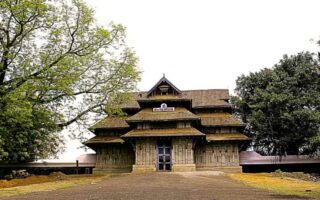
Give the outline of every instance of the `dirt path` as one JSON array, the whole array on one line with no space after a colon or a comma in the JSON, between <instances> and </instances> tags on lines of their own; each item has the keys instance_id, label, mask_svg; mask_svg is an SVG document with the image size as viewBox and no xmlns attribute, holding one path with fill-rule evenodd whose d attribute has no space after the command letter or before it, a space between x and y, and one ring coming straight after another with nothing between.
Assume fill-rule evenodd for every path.
<instances>
[{"instance_id":1,"label":"dirt path","mask_svg":"<svg viewBox=\"0 0 320 200\"><path fill-rule=\"evenodd\" d=\"M181 199L186 200L191 199L226 200L230 199L239 200L254 200L273 199L278 200L291 199L307 199L302 197L283 195L279 195L264 191L248 187L231 179L226 176L201 173L200 174L154 173L148 174L124 174L108 178L96 184L85 185L71 188L53 191L33 193L27 194L27 195L2 198L0 200L12 200L16 199L23 200L78 200L123 199L142 200L173 199Z\"/></svg>"}]
</instances>

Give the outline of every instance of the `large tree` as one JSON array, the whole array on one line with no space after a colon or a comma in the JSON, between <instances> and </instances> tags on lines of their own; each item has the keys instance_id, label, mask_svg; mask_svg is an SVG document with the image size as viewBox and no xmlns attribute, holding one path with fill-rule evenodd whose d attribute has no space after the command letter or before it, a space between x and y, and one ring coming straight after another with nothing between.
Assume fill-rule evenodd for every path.
<instances>
[{"instance_id":1,"label":"large tree","mask_svg":"<svg viewBox=\"0 0 320 200\"><path fill-rule=\"evenodd\" d=\"M307 52L303 52L293 56L284 56L277 65L271 68L266 68L254 73L238 77L236 84L236 95L233 100L237 112L244 122L248 123L247 129L248 133L252 135L254 149L260 152L271 155L279 155L309 153L315 152L319 147L318 143L320 132L320 75L319 58L315 55Z\"/></svg>"},{"instance_id":2,"label":"large tree","mask_svg":"<svg viewBox=\"0 0 320 200\"><path fill-rule=\"evenodd\" d=\"M135 89L140 73L136 66L137 59L134 53L125 43L125 29L122 25L110 24L106 27L97 25L93 11L81 0L68 1L60 0L55 1L35 0L0 0L0 162L9 162L30 161L42 157L53 155L60 149L61 138L58 132L64 127L74 123L83 123L91 116L99 115L105 112L105 106L110 102L116 104L126 99L125 94Z\"/></svg>"}]
</instances>

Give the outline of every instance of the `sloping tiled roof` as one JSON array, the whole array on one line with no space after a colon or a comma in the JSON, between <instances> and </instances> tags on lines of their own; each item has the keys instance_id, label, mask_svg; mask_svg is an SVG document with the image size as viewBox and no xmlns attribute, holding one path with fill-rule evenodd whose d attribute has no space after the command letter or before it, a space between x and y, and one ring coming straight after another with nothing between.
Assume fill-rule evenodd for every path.
<instances>
[{"instance_id":1,"label":"sloping tiled roof","mask_svg":"<svg viewBox=\"0 0 320 200\"><path fill-rule=\"evenodd\" d=\"M96 136L84 142L84 144L88 145L89 144L97 144L114 143L122 143L120 144L124 143L124 140L122 139L118 136Z\"/></svg>"},{"instance_id":2,"label":"sloping tiled roof","mask_svg":"<svg viewBox=\"0 0 320 200\"><path fill-rule=\"evenodd\" d=\"M215 107L230 107L230 103L229 105L225 100L229 100L229 93L227 89L211 89L207 90L191 90L181 91L183 92L175 97L171 95L167 96L168 97L164 96L147 97L147 92L140 92L134 93L132 99L128 102L121 106L125 109L131 108L138 109L140 108L138 101L144 101L154 99L161 99L165 100L166 98L169 99L191 99L192 101L192 107L194 108Z\"/></svg>"},{"instance_id":3,"label":"sloping tiled roof","mask_svg":"<svg viewBox=\"0 0 320 200\"><path fill-rule=\"evenodd\" d=\"M165 101L163 100L168 101L190 101L193 99L188 98L184 95L153 95L155 96L150 96L147 98L140 99L136 100L139 102L152 101Z\"/></svg>"},{"instance_id":4,"label":"sloping tiled roof","mask_svg":"<svg viewBox=\"0 0 320 200\"><path fill-rule=\"evenodd\" d=\"M320 156L310 157L310 155L296 155L276 156L263 156L258 153L254 151L241 151L239 157L240 155L240 165L278 165L285 164L283 165L292 164L303 164L320 163Z\"/></svg>"},{"instance_id":5,"label":"sloping tiled roof","mask_svg":"<svg viewBox=\"0 0 320 200\"><path fill-rule=\"evenodd\" d=\"M228 100L229 98L229 94L228 90L224 89L212 89L210 90L193 90L183 91L183 95L184 93L187 99L188 98L192 99L192 106L193 108L210 107L230 107L230 104L223 100Z\"/></svg>"},{"instance_id":6,"label":"sloping tiled roof","mask_svg":"<svg viewBox=\"0 0 320 200\"><path fill-rule=\"evenodd\" d=\"M243 134L239 133L217 133L215 134L206 134L206 140L209 141L231 141L248 140L252 140Z\"/></svg>"},{"instance_id":7,"label":"sloping tiled roof","mask_svg":"<svg viewBox=\"0 0 320 200\"><path fill-rule=\"evenodd\" d=\"M157 99L161 100L172 99L182 99L182 96L180 95L153 95L155 96L151 96L147 99L153 100Z\"/></svg>"},{"instance_id":8,"label":"sloping tiled roof","mask_svg":"<svg viewBox=\"0 0 320 200\"><path fill-rule=\"evenodd\" d=\"M175 111L163 112L153 112L152 108L146 108L140 111L134 115L128 118L127 119L128 122L148 121L163 121L190 120L199 120L199 117L186 109L186 108L181 107L177 107L176 106Z\"/></svg>"},{"instance_id":9,"label":"sloping tiled roof","mask_svg":"<svg viewBox=\"0 0 320 200\"><path fill-rule=\"evenodd\" d=\"M136 137L157 137L176 136L205 136L205 134L201 133L201 132L194 128L177 128L175 129L135 129L121 136L121 137L125 138Z\"/></svg>"},{"instance_id":10,"label":"sloping tiled roof","mask_svg":"<svg viewBox=\"0 0 320 200\"><path fill-rule=\"evenodd\" d=\"M198 113L197 116L199 116L201 119L201 125L204 126L244 126L246 125L239 120L235 118L232 114L228 113Z\"/></svg>"},{"instance_id":11,"label":"sloping tiled roof","mask_svg":"<svg viewBox=\"0 0 320 200\"><path fill-rule=\"evenodd\" d=\"M146 98L146 92L136 92L132 94L132 97L128 101L121 105L121 108L126 109L138 109L140 108L139 104L137 100L144 98Z\"/></svg>"},{"instance_id":12,"label":"sloping tiled roof","mask_svg":"<svg viewBox=\"0 0 320 200\"><path fill-rule=\"evenodd\" d=\"M100 129L115 129L124 128L128 128L130 127L125 120L126 120L127 116L110 116L112 117L107 117L104 119L100 121L88 129L91 129L89 130Z\"/></svg>"}]
</instances>

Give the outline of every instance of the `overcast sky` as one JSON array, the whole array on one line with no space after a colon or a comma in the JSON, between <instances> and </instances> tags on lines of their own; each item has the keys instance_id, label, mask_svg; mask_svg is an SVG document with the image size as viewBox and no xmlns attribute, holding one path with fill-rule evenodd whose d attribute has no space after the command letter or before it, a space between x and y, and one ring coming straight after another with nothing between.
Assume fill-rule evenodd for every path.
<instances>
[{"instance_id":1,"label":"overcast sky","mask_svg":"<svg viewBox=\"0 0 320 200\"><path fill-rule=\"evenodd\" d=\"M269 0L263 1L254 0L250 1L228 0L215 1L211 0L163 0L159 1L141 0L85 0L89 5L95 9L98 23L106 25L111 22L119 23L127 27L127 42L129 46L134 48L139 58L139 67L143 72L141 81L138 86L138 90L149 90L165 73L167 78L181 90L190 89L207 89L226 88L233 92L236 78L242 74L246 74L257 71L262 68L271 67L285 54L291 55L303 51L315 52L319 50L315 43L320 37L320 11L320 1ZM63 160L73 160L84 151L76 148L81 144L77 141L67 142L67 151L59 157Z\"/></svg>"}]
</instances>

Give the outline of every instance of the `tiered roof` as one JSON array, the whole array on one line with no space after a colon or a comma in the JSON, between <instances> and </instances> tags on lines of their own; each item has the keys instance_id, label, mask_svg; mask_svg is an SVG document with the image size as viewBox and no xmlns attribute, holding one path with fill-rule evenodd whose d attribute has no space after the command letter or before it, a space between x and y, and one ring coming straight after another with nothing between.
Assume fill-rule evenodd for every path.
<instances>
[{"instance_id":1,"label":"tiered roof","mask_svg":"<svg viewBox=\"0 0 320 200\"><path fill-rule=\"evenodd\" d=\"M154 112L152 108L145 108L136 114L126 119L128 123L129 122L137 122L156 121L175 121L194 120L199 120L200 118L196 115L189 111L185 108L181 107L177 107L174 111L164 112Z\"/></svg>"},{"instance_id":2,"label":"tiered roof","mask_svg":"<svg viewBox=\"0 0 320 200\"><path fill-rule=\"evenodd\" d=\"M119 129L130 128L129 124L126 121L126 119L129 117L127 116L109 116L100 121L91 127L90 126L90 130L103 129Z\"/></svg>"},{"instance_id":3,"label":"tiered roof","mask_svg":"<svg viewBox=\"0 0 320 200\"><path fill-rule=\"evenodd\" d=\"M193 127L177 128L151 129L138 129L134 129L135 125L132 123L159 122L182 121L192 121L194 126L199 128L212 127L235 126L242 127L246 124L235 118L229 112L231 107L228 101L230 99L228 90L222 89L198 90L191 90L181 91L167 79L164 76L152 89L146 92L140 92L134 93L132 100L121 106L124 111L134 115L128 116L111 116L102 120L90 128L90 130L108 130L112 132L122 131L111 135L114 136L105 136L99 135L85 142L86 145L112 143L123 143L125 138L152 137L201 136L206 136L207 141L236 141L251 140L248 137L240 133L227 133L205 134ZM157 105L164 102L169 104L179 105L170 110L153 110L152 106ZM217 113L213 112L212 108L219 110L224 112ZM212 113L200 113L206 109ZM171 91L167 92L163 96L163 91ZM181 104L176 103L181 101ZM133 110L129 112L130 108Z\"/></svg>"},{"instance_id":4,"label":"tiered roof","mask_svg":"<svg viewBox=\"0 0 320 200\"><path fill-rule=\"evenodd\" d=\"M226 107L228 108L232 106L226 101L230 99L228 90L224 89L210 89L208 90L191 90L181 91L181 94L176 96L170 95L162 95L151 96L149 97L147 96L148 92L142 92L134 93L133 98L129 101L122 105L123 110L124 109L139 109L141 108L138 102L162 100L191 100L192 102L192 108L196 109L197 108L209 108Z\"/></svg>"},{"instance_id":5,"label":"tiered roof","mask_svg":"<svg viewBox=\"0 0 320 200\"><path fill-rule=\"evenodd\" d=\"M143 137L158 137L177 136L205 136L205 134L201 133L201 132L194 128L174 128L170 129L135 129L130 131L122 136L120 137L124 138Z\"/></svg>"},{"instance_id":6,"label":"tiered roof","mask_svg":"<svg viewBox=\"0 0 320 200\"><path fill-rule=\"evenodd\" d=\"M121 144L125 142L125 141L118 136L96 136L92 138L85 142L83 143L87 145L94 144L98 144L115 143L121 143Z\"/></svg>"},{"instance_id":7,"label":"tiered roof","mask_svg":"<svg viewBox=\"0 0 320 200\"><path fill-rule=\"evenodd\" d=\"M209 141L239 141L252 140L243 134L239 133L216 133L214 134L206 134L206 140Z\"/></svg>"},{"instance_id":8,"label":"tiered roof","mask_svg":"<svg viewBox=\"0 0 320 200\"><path fill-rule=\"evenodd\" d=\"M201 121L201 125L204 126L214 127L215 126L245 126L245 124L239 120L235 118L232 114L228 113L198 113L197 116L200 117Z\"/></svg>"}]
</instances>

